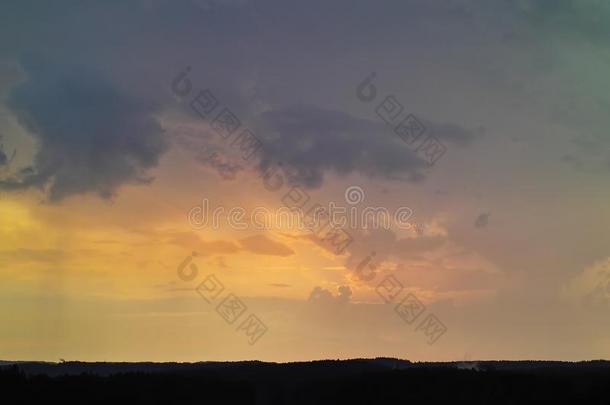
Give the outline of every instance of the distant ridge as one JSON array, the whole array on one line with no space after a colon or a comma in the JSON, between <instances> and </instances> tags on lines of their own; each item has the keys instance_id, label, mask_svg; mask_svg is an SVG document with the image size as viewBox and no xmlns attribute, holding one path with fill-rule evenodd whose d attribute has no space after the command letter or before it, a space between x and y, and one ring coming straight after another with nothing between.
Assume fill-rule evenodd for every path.
<instances>
[{"instance_id":1,"label":"distant ridge","mask_svg":"<svg viewBox=\"0 0 610 405\"><path fill-rule=\"evenodd\" d=\"M610 369L610 361L602 360L596 360L575 362L530 360L508 361L501 360L495 361L478 361L474 360L451 362L413 362L403 359L378 357L370 359L362 358L342 360L321 360L281 363L252 360L225 362L216 361L186 362L90 362L71 361L55 362L31 361L12 361L0 360L0 367L16 366L27 375L44 375L51 376L87 374L105 376L121 373L143 372L148 373L210 371L222 370L247 374L249 369L256 373L280 369L285 371L296 370L307 373L329 372L328 370L341 374L349 374L370 371L379 371L413 369L453 369L483 371L521 371L545 369L573 369L577 368L598 369Z\"/></svg>"},{"instance_id":2,"label":"distant ridge","mask_svg":"<svg viewBox=\"0 0 610 405\"><path fill-rule=\"evenodd\" d=\"M610 361L563 362L555 361L510 361L414 362L390 358L374 359L322 360L307 362L275 363L255 361L179 363L115 363L70 361L57 363L4 361L0 369L0 390L4 398L18 398L20 404L38 404L42 402L58 402L64 405L150 404L175 404L180 405L210 403L247 405L270 404L353 405L419 403L427 405L442 404L570 404L607 404L610 397Z\"/></svg>"}]
</instances>

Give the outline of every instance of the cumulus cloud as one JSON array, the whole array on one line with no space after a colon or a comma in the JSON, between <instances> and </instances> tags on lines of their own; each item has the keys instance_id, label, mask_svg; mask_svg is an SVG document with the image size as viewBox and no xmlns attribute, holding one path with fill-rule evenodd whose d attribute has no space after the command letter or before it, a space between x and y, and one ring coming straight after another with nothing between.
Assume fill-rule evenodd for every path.
<instances>
[{"instance_id":1,"label":"cumulus cloud","mask_svg":"<svg viewBox=\"0 0 610 405\"><path fill-rule=\"evenodd\" d=\"M318 305L326 306L333 305L340 305L349 303L351 298L352 292L349 286L340 286L337 290L337 294L333 294L330 290L322 288L323 287L316 286L312 291L308 299L308 302Z\"/></svg>"},{"instance_id":2,"label":"cumulus cloud","mask_svg":"<svg viewBox=\"0 0 610 405\"><path fill-rule=\"evenodd\" d=\"M54 66L32 58L24 59L22 63L27 79L12 90L8 99L8 106L16 116L20 124L34 136L38 143L38 148L32 165L13 177L0 181L0 190L20 190L35 187L45 190L49 200L55 202L76 194L94 193L103 198L111 197L123 184L143 184L152 180L147 171L157 165L160 156L167 148L162 129L155 117L158 109L151 103L131 97L118 89L97 72L76 66Z\"/></svg>"},{"instance_id":3,"label":"cumulus cloud","mask_svg":"<svg viewBox=\"0 0 610 405\"><path fill-rule=\"evenodd\" d=\"M564 288L563 292L565 297L580 303L586 307L591 308L599 307L606 308L610 305L610 257L586 268L580 273L571 279Z\"/></svg>"}]
</instances>

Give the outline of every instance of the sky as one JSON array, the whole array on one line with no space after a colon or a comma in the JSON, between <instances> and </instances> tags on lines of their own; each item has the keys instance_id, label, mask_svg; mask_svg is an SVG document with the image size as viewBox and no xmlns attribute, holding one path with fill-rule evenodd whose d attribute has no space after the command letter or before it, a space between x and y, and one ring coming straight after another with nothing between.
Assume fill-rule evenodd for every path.
<instances>
[{"instance_id":1,"label":"sky","mask_svg":"<svg viewBox=\"0 0 610 405\"><path fill-rule=\"evenodd\" d=\"M157 361L258 360L285 361L388 356L420 361L491 359L597 359L610 357L610 106L610 3L598 0L408 0L394 1L166 0L33 2L8 0L0 8L0 360ZM324 231L307 225L309 209L317 205L344 212L339 246ZM389 213L388 224L376 220L379 210Z\"/></svg>"}]
</instances>

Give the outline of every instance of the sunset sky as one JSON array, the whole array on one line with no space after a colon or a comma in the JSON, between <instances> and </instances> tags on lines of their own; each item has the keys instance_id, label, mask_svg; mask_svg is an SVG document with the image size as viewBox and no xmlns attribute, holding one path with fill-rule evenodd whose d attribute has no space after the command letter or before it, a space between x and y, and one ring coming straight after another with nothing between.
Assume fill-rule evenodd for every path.
<instances>
[{"instance_id":1,"label":"sunset sky","mask_svg":"<svg viewBox=\"0 0 610 405\"><path fill-rule=\"evenodd\" d=\"M2 1L0 13L0 360L183 361L258 359L272 361L388 356L417 360L520 359L610 359L610 2L595 0L383 0L289 1L271 0L138 0L130 1ZM226 213L235 207L272 223L291 189L307 193L307 203L350 208L382 207L391 213L408 206L412 226L350 227L351 242L339 253L327 247L308 230L297 226L230 226ZM421 139L435 139L447 150L436 162L395 134L394 125L410 114L425 128ZM231 292L248 308L230 325L216 309ZM253 345L239 325L254 313L267 330ZM195 289L212 273L225 289L210 303ZM421 304L422 312L409 322L396 313L396 305L408 295ZM404 286L395 301L385 304L377 286L389 276ZM229 110L241 125L224 140L213 119ZM200 224L203 202L225 209L218 226ZM246 128L261 144L248 159L236 140ZM421 324L433 314L447 330L432 343ZM194 101L212 95L217 105L204 119L195 112ZM402 104L399 121L384 122L388 99ZM182 263L196 273L191 281L177 270ZM357 269L367 268L374 277L358 277Z\"/></svg>"}]
</instances>

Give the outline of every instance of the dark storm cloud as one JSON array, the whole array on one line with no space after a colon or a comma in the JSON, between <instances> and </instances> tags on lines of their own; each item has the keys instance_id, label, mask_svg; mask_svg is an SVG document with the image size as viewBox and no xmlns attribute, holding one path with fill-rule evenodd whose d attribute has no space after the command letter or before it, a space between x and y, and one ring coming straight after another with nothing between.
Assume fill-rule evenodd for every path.
<instances>
[{"instance_id":1,"label":"dark storm cloud","mask_svg":"<svg viewBox=\"0 0 610 405\"><path fill-rule=\"evenodd\" d=\"M50 199L59 200L71 194L94 192L104 196L112 195L121 184L147 180L146 169L153 167L166 145L154 117L155 109L133 99L172 103L168 94L157 90L172 77L180 66L193 65L193 84L197 87L211 87L220 100L238 114L244 123L255 126L256 116L264 108L259 134L267 141L262 169L271 160L284 162L301 184L311 187L320 186L326 174L358 173L370 177L416 181L424 177L428 165L380 122L357 118L347 113L306 106L286 107L298 102L319 105L355 83L326 78L336 73L336 62L324 67L323 77L304 62L323 61L340 51L347 61L362 60L363 49L386 49L390 45L379 39L386 38L388 29L413 31L417 25L405 24L405 18L415 21L420 17L444 9L421 1L396 2L382 7L363 1L341 1L334 6L322 1L289 5L276 0L261 2L208 0L180 2L158 1L134 1L128 8L120 3L91 3L86 6L69 1L64 9L42 5L35 10L46 17L26 30L1 14L7 53L14 58L23 48L41 52L51 60L86 66L100 66L112 83L132 96L128 98L108 84L83 74L48 72L42 67L25 67L29 80L15 90L11 98L13 110L40 141L40 151L28 174L6 180L0 184L3 189L47 188ZM474 138L472 132L452 124L438 124L420 117L428 132L444 142L464 145ZM220 159L198 161L227 178L233 178L243 168ZM34 3L24 2L11 6L11 13L26 22ZM134 134L135 150L126 150L119 144L126 125ZM75 135L65 132L82 131L85 126L88 131L76 147L67 140ZM110 135L101 135L101 122L117 124ZM108 107L109 93L114 93L122 107ZM261 109L252 100L251 89L259 89ZM92 150L89 146L103 149L92 159L84 158ZM403 45L411 42L414 36L403 33L400 38ZM100 137L113 138L101 146L91 144ZM81 90L67 95L63 82ZM63 128L48 118L59 112ZM95 101L88 91L93 91L106 98ZM391 46L392 55L407 54ZM10 37L18 37L17 43L6 41ZM101 111L80 117L86 111ZM51 104L47 112L44 108L45 103ZM62 47L48 47L60 42ZM59 131L66 136L53 135ZM71 120L81 121L77 126Z\"/></svg>"},{"instance_id":2,"label":"dark storm cloud","mask_svg":"<svg viewBox=\"0 0 610 405\"><path fill-rule=\"evenodd\" d=\"M267 169L270 162L282 161L289 169L292 180L309 187L318 187L322 184L325 173L330 172L340 175L347 175L355 172L366 176L390 179L399 179L415 181L424 178L424 170L429 165L414 153L382 123L355 117L345 112L330 110L308 105L297 105L286 108L264 112L260 117L261 127L260 132L265 144L261 166L262 171ZM426 121L429 128L439 139L448 140L458 144L467 144L474 136L471 132L457 126L448 124L436 124Z\"/></svg>"},{"instance_id":3,"label":"dark storm cloud","mask_svg":"<svg viewBox=\"0 0 610 405\"><path fill-rule=\"evenodd\" d=\"M444 142L449 142L458 146L465 146L469 144L484 133L484 128L479 128L472 130L466 129L455 124L445 123L437 123L427 120L421 120L426 129L427 133Z\"/></svg>"},{"instance_id":4,"label":"dark storm cloud","mask_svg":"<svg viewBox=\"0 0 610 405\"><path fill-rule=\"evenodd\" d=\"M2 145L0 145L0 167L4 166L8 164L8 158L5 152Z\"/></svg>"},{"instance_id":5,"label":"dark storm cloud","mask_svg":"<svg viewBox=\"0 0 610 405\"><path fill-rule=\"evenodd\" d=\"M50 201L59 201L73 194L95 193L104 198L112 196L121 185L129 183L145 183L151 180L146 171L156 166L160 156L167 148L162 129L154 117L158 109L150 103L123 94L102 76L94 71L77 67L51 66L40 61L29 59L22 63L27 79L12 90L9 96L8 105L19 121L38 141L38 149L31 167L22 171L18 176L0 181L0 189L15 190L37 187L45 190Z\"/></svg>"},{"instance_id":6,"label":"dark storm cloud","mask_svg":"<svg viewBox=\"0 0 610 405\"><path fill-rule=\"evenodd\" d=\"M481 213L476 219L474 224L475 228L483 228L487 226L489 221L490 213Z\"/></svg>"},{"instance_id":7,"label":"dark storm cloud","mask_svg":"<svg viewBox=\"0 0 610 405\"><path fill-rule=\"evenodd\" d=\"M2 142L3 138L3 134L0 134L0 169L3 169L10 165L16 154L16 149L14 150L10 156L6 153L4 145Z\"/></svg>"}]
</instances>

